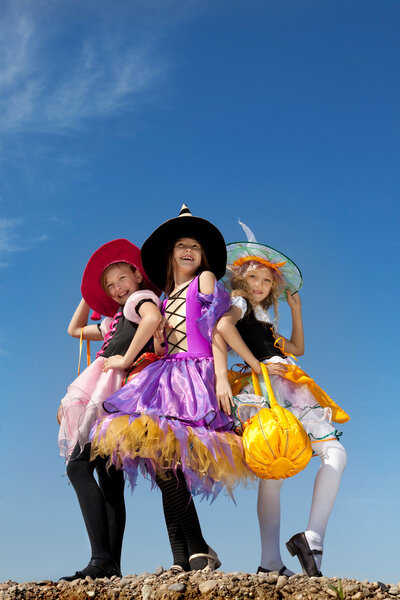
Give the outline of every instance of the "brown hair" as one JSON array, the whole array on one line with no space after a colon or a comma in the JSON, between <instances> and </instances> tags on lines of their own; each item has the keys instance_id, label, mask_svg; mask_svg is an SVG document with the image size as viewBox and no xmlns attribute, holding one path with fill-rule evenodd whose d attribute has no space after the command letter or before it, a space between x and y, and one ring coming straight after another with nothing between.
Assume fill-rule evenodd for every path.
<instances>
[{"instance_id":1,"label":"brown hair","mask_svg":"<svg viewBox=\"0 0 400 600\"><path fill-rule=\"evenodd\" d=\"M112 263L105 268L101 276L101 278L100 283L103 290L107 293L107 291L105 287L105 279L108 271L111 267L120 266L118 267L124 266L128 266L133 273L137 272L141 272L133 265L129 263L122 261L121 261L119 262ZM142 280L139 284L139 285L140 290L143 282L143 274L142 276Z\"/></svg>"},{"instance_id":2,"label":"brown hair","mask_svg":"<svg viewBox=\"0 0 400 600\"><path fill-rule=\"evenodd\" d=\"M245 279L249 271L248 269L243 275L235 274L234 272L231 284L232 290L231 297L243 296L248 302L246 314L257 304L258 304L265 310L272 306L274 310L274 327L276 328L278 321L278 313L279 297L282 291L285 286L285 282L282 276L275 270L260 264L260 268L268 268L269 271L272 277L272 287L267 297L263 299L260 303L253 304L250 287Z\"/></svg>"},{"instance_id":3,"label":"brown hair","mask_svg":"<svg viewBox=\"0 0 400 600\"><path fill-rule=\"evenodd\" d=\"M174 240L176 241L170 243L166 251L167 259L166 276L164 290L167 295L171 293L175 285L173 265L173 252L175 245L179 239L183 239L181 237ZM198 240L194 238L189 238L194 240L200 245L201 251L201 263L195 275L197 275L203 271L210 270L210 267L204 250L202 244Z\"/></svg>"}]
</instances>

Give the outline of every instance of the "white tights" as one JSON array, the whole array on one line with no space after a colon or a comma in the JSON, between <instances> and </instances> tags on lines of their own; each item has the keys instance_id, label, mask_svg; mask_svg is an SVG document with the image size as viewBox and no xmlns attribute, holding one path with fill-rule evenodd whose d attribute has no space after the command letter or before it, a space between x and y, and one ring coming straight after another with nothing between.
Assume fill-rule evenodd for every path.
<instances>
[{"instance_id":1,"label":"white tights","mask_svg":"<svg viewBox=\"0 0 400 600\"><path fill-rule=\"evenodd\" d=\"M336 440L313 443L313 450L321 457L321 465L317 473L315 480L311 507L308 524L305 534L311 549L323 550L323 543L329 517L336 498L342 473L346 464L347 458L345 448ZM283 563L280 552L280 491L284 480L264 479L259 482L258 500L257 507L260 528L261 542L261 567L271 570L279 570L283 567ZM314 556L318 569L322 559L321 555Z\"/></svg>"}]
</instances>

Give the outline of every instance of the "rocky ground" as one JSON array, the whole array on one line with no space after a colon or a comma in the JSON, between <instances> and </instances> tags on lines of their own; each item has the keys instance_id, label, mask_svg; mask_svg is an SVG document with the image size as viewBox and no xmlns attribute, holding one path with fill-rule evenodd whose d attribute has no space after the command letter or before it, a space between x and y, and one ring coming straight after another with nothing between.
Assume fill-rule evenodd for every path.
<instances>
[{"instance_id":1,"label":"rocky ground","mask_svg":"<svg viewBox=\"0 0 400 600\"><path fill-rule=\"evenodd\" d=\"M249 599L278 600L288 598L295 600L352 600L393 598L400 600L400 585L390 585L380 582L358 581L349 579L325 578L310 578L297 574L291 577L280 576L277 572L255 575L239 572L232 573L196 571L188 573L174 574L159 567L153 574L129 575L119 578L93 580L89 577L84 580L76 580L72 582L56 582L48 581L17 583L9 581L0 584L0 600L31 600L35 599L56 600L150 600L213 599L234 600Z\"/></svg>"}]
</instances>

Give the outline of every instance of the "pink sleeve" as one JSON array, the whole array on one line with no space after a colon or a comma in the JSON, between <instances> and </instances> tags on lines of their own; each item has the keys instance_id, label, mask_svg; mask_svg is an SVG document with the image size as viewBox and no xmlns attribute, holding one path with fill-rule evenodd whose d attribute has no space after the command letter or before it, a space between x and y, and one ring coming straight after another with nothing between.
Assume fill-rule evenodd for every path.
<instances>
[{"instance_id":1,"label":"pink sleeve","mask_svg":"<svg viewBox=\"0 0 400 600\"><path fill-rule=\"evenodd\" d=\"M160 310L161 304L159 299L155 293L149 290L140 290L133 293L128 299L124 307L123 312L124 316L130 321L140 324L141 318L136 309L139 303L143 300L150 299Z\"/></svg>"},{"instance_id":2,"label":"pink sleeve","mask_svg":"<svg viewBox=\"0 0 400 600\"><path fill-rule=\"evenodd\" d=\"M101 321L100 326L100 331L104 338L107 333L108 333L113 320L113 318L111 317L106 317Z\"/></svg>"}]
</instances>

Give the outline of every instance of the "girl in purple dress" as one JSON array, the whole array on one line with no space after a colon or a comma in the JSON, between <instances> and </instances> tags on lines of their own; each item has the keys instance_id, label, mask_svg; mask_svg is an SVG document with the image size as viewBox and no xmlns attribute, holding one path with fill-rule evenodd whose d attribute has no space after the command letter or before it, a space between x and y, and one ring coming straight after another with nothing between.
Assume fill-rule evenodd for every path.
<instances>
[{"instance_id":1,"label":"girl in purple dress","mask_svg":"<svg viewBox=\"0 0 400 600\"><path fill-rule=\"evenodd\" d=\"M230 306L229 295L217 280L225 273L226 249L222 235L211 223L191 215L185 204L179 216L164 223L147 239L142 248L143 265L151 281L167 293L161 310L165 317L165 357L145 369L128 384L105 401L104 408L111 414L101 420L92 436L92 454L110 457L110 462L118 468L122 468L134 486L139 468L161 487L166 522L174 559L174 567L185 570L219 566L219 559L204 541L190 492L215 497L223 485L230 491L237 481L250 474L243 460L241 439L233 433L234 420L221 410L215 392L214 362L212 352L212 330L215 323Z\"/></svg>"}]
</instances>

